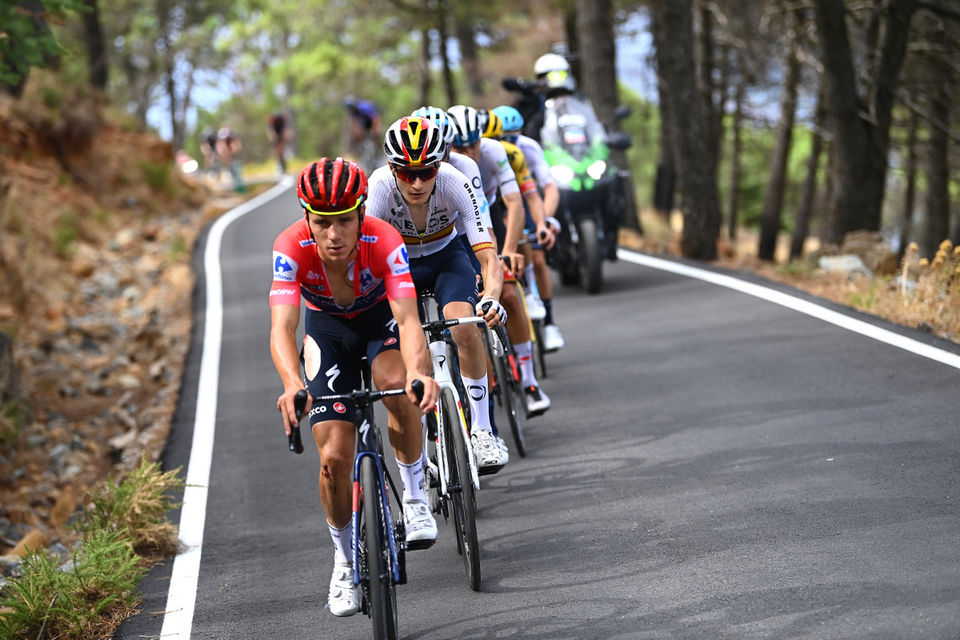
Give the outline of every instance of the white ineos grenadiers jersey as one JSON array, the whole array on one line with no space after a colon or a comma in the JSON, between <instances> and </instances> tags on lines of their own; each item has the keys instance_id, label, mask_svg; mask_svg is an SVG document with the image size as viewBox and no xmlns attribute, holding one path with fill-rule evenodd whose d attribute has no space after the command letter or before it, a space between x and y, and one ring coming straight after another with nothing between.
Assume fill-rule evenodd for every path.
<instances>
[{"instance_id":1,"label":"white ineos grenadiers jersey","mask_svg":"<svg viewBox=\"0 0 960 640\"><path fill-rule=\"evenodd\" d=\"M520 192L515 173L511 166L505 149L499 141L489 138L481 138L481 152L479 166L485 196L490 207L496 202L498 188L502 196Z\"/></svg>"},{"instance_id":2,"label":"white ineos grenadiers jersey","mask_svg":"<svg viewBox=\"0 0 960 640\"><path fill-rule=\"evenodd\" d=\"M538 186L542 189L547 185L555 183L544 155L543 149L537 141L527 136L520 134L515 143L523 154L527 164L527 166Z\"/></svg>"},{"instance_id":3,"label":"white ineos grenadiers jersey","mask_svg":"<svg viewBox=\"0 0 960 640\"><path fill-rule=\"evenodd\" d=\"M466 235L475 252L486 248L493 249L488 230L481 217L479 194L473 191L468 178L448 163L440 163L433 192L430 196L427 205L426 227L422 230L416 229L407 205L396 185L394 177L388 166L380 167L371 174L368 184L368 198L366 202L366 214L387 221L400 232L411 260L441 251L457 236L458 232Z\"/></svg>"},{"instance_id":4,"label":"white ineos grenadiers jersey","mask_svg":"<svg viewBox=\"0 0 960 640\"><path fill-rule=\"evenodd\" d=\"M476 162L468 156L452 151L449 155L448 162L467 177L473 191L477 194L480 205L480 213L482 221L487 228L492 228L492 223L489 203L488 203L484 194L482 180L479 168Z\"/></svg>"}]
</instances>

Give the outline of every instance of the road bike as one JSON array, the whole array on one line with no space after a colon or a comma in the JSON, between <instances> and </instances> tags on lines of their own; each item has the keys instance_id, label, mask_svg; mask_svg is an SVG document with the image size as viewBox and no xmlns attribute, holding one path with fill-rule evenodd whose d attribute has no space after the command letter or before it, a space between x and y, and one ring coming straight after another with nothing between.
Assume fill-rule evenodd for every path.
<instances>
[{"instance_id":1,"label":"road bike","mask_svg":"<svg viewBox=\"0 0 960 640\"><path fill-rule=\"evenodd\" d=\"M373 404L381 398L406 394L404 389L370 391L369 369L364 361L364 388L348 393L316 397L315 402L354 402L355 408L352 419L356 429L355 459L353 469L353 553L354 583L360 590L360 610L372 619L374 640L396 640L398 625L396 586L407 582L405 555L407 549L402 509L391 509L391 493L397 505L402 504L401 495L385 464L379 429L374 421ZM289 450L299 453L304 451L298 426L293 428L289 437ZM307 398L307 391L300 391L296 398L298 422ZM423 383L417 380L411 384L418 399L422 399Z\"/></svg>"},{"instance_id":2,"label":"road bike","mask_svg":"<svg viewBox=\"0 0 960 640\"><path fill-rule=\"evenodd\" d=\"M477 506L476 493L480 489L478 468L471 444L467 418L464 411L466 398L460 378L456 346L449 332L450 327L465 324L484 324L483 318L477 317L443 319L432 291L422 290L419 296L424 321L422 325L429 348L433 365L433 375L439 386L439 399L434 413L427 416L428 437L424 439L427 465L426 471L433 510L448 520L452 514L456 533L458 552L462 557L470 588L479 591L481 580L480 555L476 519Z\"/></svg>"}]
</instances>

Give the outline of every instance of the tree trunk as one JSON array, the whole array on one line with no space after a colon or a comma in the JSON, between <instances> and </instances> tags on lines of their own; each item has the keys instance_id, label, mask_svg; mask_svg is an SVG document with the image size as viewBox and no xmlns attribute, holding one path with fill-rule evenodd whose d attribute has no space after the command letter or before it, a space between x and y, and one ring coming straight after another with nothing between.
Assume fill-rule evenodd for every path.
<instances>
[{"instance_id":1,"label":"tree trunk","mask_svg":"<svg viewBox=\"0 0 960 640\"><path fill-rule=\"evenodd\" d=\"M791 261L802 257L805 240L809 233L810 222L816 190L816 182L820 156L823 144L822 132L825 122L824 96L821 89L817 99L817 104L811 137L811 148L807 164L807 172L802 191L801 201L796 216L794 231L791 238L790 253L789 257Z\"/></svg>"},{"instance_id":2,"label":"tree trunk","mask_svg":"<svg viewBox=\"0 0 960 640\"><path fill-rule=\"evenodd\" d=\"M906 184L903 209L900 226L899 237L898 256L902 258L911 240L915 202L917 166L917 133L919 122L919 116L915 111L911 111L910 119L908 127L908 136L906 146Z\"/></svg>"},{"instance_id":3,"label":"tree trunk","mask_svg":"<svg viewBox=\"0 0 960 640\"><path fill-rule=\"evenodd\" d=\"M580 53L584 92L592 103L599 118L608 132L620 130L620 122L613 116L619 102L616 69L616 55L612 0L577 0L577 38L581 44ZM621 186L626 200L625 210L621 213L621 224L635 230L640 230L634 205L633 188L625 152L611 149L611 161L620 171Z\"/></svg>"},{"instance_id":4,"label":"tree trunk","mask_svg":"<svg viewBox=\"0 0 960 640\"><path fill-rule=\"evenodd\" d=\"M430 64L430 28L425 26L421 31L421 39L422 43L421 50L421 67L418 105L430 105L429 97L431 85ZM424 0L425 9L429 10L429 0Z\"/></svg>"},{"instance_id":5,"label":"tree trunk","mask_svg":"<svg viewBox=\"0 0 960 640\"><path fill-rule=\"evenodd\" d=\"M458 103L457 98L456 84L453 75L448 54L448 39L447 16L449 13L448 0L441 0L438 4L436 15L438 27L444 84L446 91L447 105L453 105Z\"/></svg>"},{"instance_id":6,"label":"tree trunk","mask_svg":"<svg viewBox=\"0 0 960 640\"><path fill-rule=\"evenodd\" d=\"M581 49L577 29L577 2L568 3L564 12L564 24L568 53L567 58L571 68L571 72L578 86L583 86L583 81L580 60L580 53Z\"/></svg>"},{"instance_id":7,"label":"tree trunk","mask_svg":"<svg viewBox=\"0 0 960 640\"><path fill-rule=\"evenodd\" d=\"M719 128L720 120L717 116L718 107L715 101L716 84L714 80L715 58L713 31L713 18L709 3L703 0L695 0L696 12L699 17L699 32L697 40L696 55L699 87L707 116L707 127L709 147L715 166L718 158L719 142Z\"/></svg>"},{"instance_id":8,"label":"tree trunk","mask_svg":"<svg viewBox=\"0 0 960 640\"><path fill-rule=\"evenodd\" d=\"M858 94L853 59L845 21L845 8L842 0L814 0L816 23L820 43L836 158L836 184L831 206L828 240L839 243L847 232L860 229L879 230L886 174L891 111L900 69L904 60L911 16L915 7L915 0L891 0L886 10L885 32L876 72L873 78L869 104Z\"/></svg>"},{"instance_id":9,"label":"tree trunk","mask_svg":"<svg viewBox=\"0 0 960 640\"><path fill-rule=\"evenodd\" d=\"M660 28L655 31L661 36L656 44L656 58L660 77L667 79L666 90L670 96L669 109L664 115L670 119L684 215L684 227L681 242L683 256L711 261L716 258L720 222L716 180L716 164L710 153L708 118L698 85L695 65L689 54L693 47L692 14L691 0L656 0L654 10L659 14Z\"/></svg>"},{"instance_id":10,"label":"tree trunk","mask_svg":"<svg viewBox=\"0 0 960 640\"><path fill-rule=\"evenodd\" d=\"M746 86L746 77L742 75L735 90L734 109L732 124L733 136L729 165L730 171L730 184L728 196L728 237L732 247L736 246L741 164L743 107L744 97Z\"/></svg>"},{"instance_id":11,"label":"tree trunk","mask_svg":"<svg viewBox=\"0 0 960 640\"><path fill-rule=\"evenodd\" d=\"M653 201L654 208L664 219L668 218L674 207L674 198L676 190L676 172L673 148L673 136L670 126L670 119L665 115L671 111L670 97L666 89L668 81L663 75L661 65L655 64L658 82L660 137L659 143L660 153L657 165ZM653 11L651 18L651 30L653 34L655 43L663 42L662 29L659 12Z\"/></svg>"},{"instance_id":12,"label":"tree trunk","mask_svg":"<svg viewBox=\"0 0 960 640\"><path fill-rule=\"evenodd\" d=\"M798 55L798 36L797 31L800 16L797 16L789 35L790 41L785 62L786 72L784 80L780 117L772 159L770 175L765 196L758 252L758 256L761 260L774 261L777 237L780 229L782 207L786 182L787 165L792 144L792 137L800 76L800 61Z\"/></svg>"},{"instance_id":13,"label":"tree trunk","mask_svg":"<svg viewBox=\"0 0 960 640\"><path fill-rule=\"evenodd\" d=\"M460 46L461 64L465 72L468 88L473 99L477 98L483 94L483 87L474 32L475 19L470 13L468 3L454 2L455 10L454 15L456 36Z\"/></svg>"},{"instance_id":14,"label":"tree trunk","mask_svg":"<svg viewBox=\"0 0 960 640\"><path fill-rule=\"evenodd\" d=\"M931 125L928 144L927 167L928 188L926 194L926 223L921 254L931 259L935 254L940 243L948 238L950 222L949 171L948 150L949 142L947 132L941 126ZM946 83L941 83L934 91L931 102L931 114L935 122L950 123L950 95Z\"/></svg>"},{"instance_id":15,"label":"tree trunk","mask_svg":"<svg viewBox=\"0 0 960 640\"><path fill-rule=\"evenodd\" d=\"M88 9L83 13L84 31L84 39L88 56L90 82L93 87L101 91L106 89L108 82L108 67L104 31L100 19L97 0L84 0L84 4Z\"/></svg>"}]
</instances>

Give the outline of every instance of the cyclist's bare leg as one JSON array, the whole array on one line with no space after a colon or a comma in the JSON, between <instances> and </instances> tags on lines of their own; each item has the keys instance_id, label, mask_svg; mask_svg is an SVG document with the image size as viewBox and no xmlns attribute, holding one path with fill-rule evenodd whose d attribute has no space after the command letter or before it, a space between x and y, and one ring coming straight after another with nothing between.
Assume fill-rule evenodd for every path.
<instances>
[{"instance_id":1,"label":"cyclist's bare leg","mask_svg":"<svg viewBox=\"0 0 960 640\"><path fill-rule=\"evenodd\" d=\"M501 303L507 311L507 321L506 326L508 335L512 344L516 345L531 341L529 322L522 303L517 285L513 282L505 282L501 295Z\"/></svg>"},{"instance_id":2,"label":"cyclist's bare leg","mask_svg":"<svg viewBox=\"0 0 960 640\"><path fill-rule=\"evenodd\" d=\"M388 412L389 439L398 460L406 464L412 464L421 458L422 446L421 411L404 396L384 397L382 401ZM404 388L406 381L405 369L399 350L389 350L380 353L371 364L371 374L376 388L381 390L399 388Z\"/></svg>"},{"instance_id":3,"label":"cyclist's bare leg","mask_svg":"<svg viewBox=\"0 0 960 640\"><path fill-rule=\"evenodd\" d=\"M552 281L548 269L545 256L545 252L541 249L535 249L531 251L534 268L534 274L538 290L539 290L541 300L552 300Z\"/></svg>"},{"instance_id":4,"label":"cyclist's bare leg","mask_svg":"<svg viewBox=\"0 0 960 640\"><path fill-rule=\"evenodd\" d=\"M477 325L469 324L451 327L450 331L457 345L460 356L460 363L461 373L470 378L480 378L486 374L485 353L482 337ZM444 317L449 318L475 317L475 311L469 303L457 301L448 303L443 309Z\"/></svg>"},{"instance_id":5,"label":"cyclist's bare leg","mask_svg":"<svg viewBox=\"0 0 960 640\"><path fill-rule=\"evenodd\" d=\"M319 494L329 523L338 528L344 527L351 521L352 507L352 472L354 452L354 425L350 422L338 420L328 420L316 424L311 428L321 461L321 470L319 476Z\"/></svg>"}]
</instances>

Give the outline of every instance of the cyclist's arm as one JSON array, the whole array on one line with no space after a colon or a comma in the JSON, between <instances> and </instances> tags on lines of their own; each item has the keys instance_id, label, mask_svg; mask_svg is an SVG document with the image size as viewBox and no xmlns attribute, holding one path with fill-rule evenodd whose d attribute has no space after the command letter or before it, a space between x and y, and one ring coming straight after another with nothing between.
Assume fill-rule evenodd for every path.
<instances>
[{"instance_id":1,"label":"cyclist's arm","mask_svg":"<svg viewBox=\"0 0 960 640\"><path fill-rule=\"evenodd\" d=\"M299 354L296 342L296 334L300 313L300 306L282 304L271 307L270 349L274 364L284 386L284 393L278 398L277 406L283 416L285 431L289 435L292 427L297 425L293 401L295 394L304 387L301 376Z\"/></svg>"},{"instance_id":2,"label":"cyclist's arm","mask_svg":"<svg viewBox=\"0 0 960 640\"><path fill-rule=\"evenodd\" d=\"M475 252L481 267L484 289L480 294L481 298L488 297L498 301L500 300L503 284L503 264L499 259L494 249L489 247ZM489 323L492 319L484 315Z\"/></svg>"},{"instance_id":3,"label":"cyclist's arm","mask_svg":"<svg viewBox=\"0 0 960 640\"><path fill-rule=\"evenodd\" d=\"M389 303L398 327L400 350L406 370L406 384L407 394L411 401L415 401L410 386L413 380L418 379L424 383L424 395L418 407L425 413L431 410L437 402L438 390L436 383L430 375L430 362L429 353L420 323L416 297L405 297L403 298L390 298Z\"/></svg>"},{"instance_id":4,"label":"cyclist's arm","mask_svg":"<svg viewBox=\"0 0 960 640\"><path fill-rule=\"evenodd\" d=\"M551 182L543 186L543 203L545 215L548 217L555 217L559 202L559 190L556 184Z\"/></svg>"},{"instance_id":5,"label":"cyclist's arm","mask_svg":"<svg viewBox=\"0 0 960 640\"><path fill-rule=\"evenodd\" d=\"M523 234L525 222L525 215L522 198L518 192L508 194L500 193L507 210L504 222L506 229L502 251L503 255L510 255L512 260L520 262L512 265L515 274L523 270L522 258L517 259L519 241Z\"/></svg>"},{"instance_id":6,"label":"cyclist's arm","mask_svg":"<svg viewBox=\"0 0 960 640\"><path fill-rule=\"evenodd\" d=\"M546 223L546 217L544 209L544 203L538 191L535 189L524 194L524 197L529 208L536 227L536 233L538 241L547 249L551 248L555 241L553 232Z\"/></svg>"}]
</instances>

